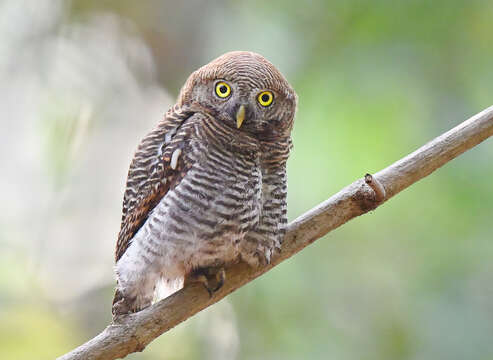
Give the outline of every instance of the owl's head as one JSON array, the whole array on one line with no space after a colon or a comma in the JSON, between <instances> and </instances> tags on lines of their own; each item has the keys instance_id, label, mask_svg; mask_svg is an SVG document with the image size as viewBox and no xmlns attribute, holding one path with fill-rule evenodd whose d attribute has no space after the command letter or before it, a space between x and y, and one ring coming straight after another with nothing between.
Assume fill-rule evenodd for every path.
<instances>
[{"instance_id":1,"label":"owl's head","mask_svg":"<svg viewBox=\"0 0 493 360\"><path fill-rule=\"evenodd\" d=\"M252 52L236 51L224 54L191 74L181 91L178 101L180 105L198 104L216 118L241 131L245 131L258 138L267 140L279 137L288 136L292 128L297 102L297 97L293 89L279 71L268 61L260 55Z\"/></svg>"}]
</instances>

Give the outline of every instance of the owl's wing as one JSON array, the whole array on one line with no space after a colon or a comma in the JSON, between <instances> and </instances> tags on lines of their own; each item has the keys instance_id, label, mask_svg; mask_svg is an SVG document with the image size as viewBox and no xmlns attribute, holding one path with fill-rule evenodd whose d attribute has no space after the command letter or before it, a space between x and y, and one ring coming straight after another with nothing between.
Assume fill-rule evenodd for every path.
<instances>
[{"instance_id":1,"label":"owl's wing","mask_svg":"<svg viewBox=\"0 0 493 360\"><path fill-rule=\"evenodd\" d=\"M119 260L130 245L133 237L146 220L150 212L159 202L169 189L174 187L183 178L185 171L190 167L183 163L183 156L179 157L183 141L183 131L179 131L190 117L195 113L191 110L185 110L177 106L168 111L163 119L154 130L149 133L139 144L129 169L123 203L122 220L115 253L115 261Z\"/></svg>"}]
</instances>

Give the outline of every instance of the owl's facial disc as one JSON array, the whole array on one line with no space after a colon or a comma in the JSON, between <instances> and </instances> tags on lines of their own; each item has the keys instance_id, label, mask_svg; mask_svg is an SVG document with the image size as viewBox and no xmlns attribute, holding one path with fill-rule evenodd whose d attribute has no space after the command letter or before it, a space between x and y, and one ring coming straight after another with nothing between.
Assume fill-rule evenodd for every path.
<instances>
[{"instance_id":1,"label":"owl's facial disc","mask_svg":"<svg viewBox=\"0 0 493 360\"><path fill-rule=\"evenodd\" d=\"M243 51L238 51L225 54L198 69L188 78L179 95L179 104L184 105L197 103L213 117L220 120L232 128L260 139L273 139L289 136L292 129L297 100L296 94L284 77L272 64L259 54Z\"/></svg>"}]
</instances>

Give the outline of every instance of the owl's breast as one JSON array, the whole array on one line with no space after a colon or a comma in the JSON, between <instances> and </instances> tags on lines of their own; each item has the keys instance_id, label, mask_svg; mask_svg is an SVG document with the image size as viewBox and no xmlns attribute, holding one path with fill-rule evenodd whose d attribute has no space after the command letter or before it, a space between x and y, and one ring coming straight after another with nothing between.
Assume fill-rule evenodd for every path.
<instances>
[{"instance_id":1,"label":"owl's breast","mask_svg":"<svg viewBox=\"0 0 493 360\"><path fill-rule=\"evenodd\" d=\"M259 220L261 201L261 171L255 158L244 156L230 152L225 149L213 149L207 149L206 155L191 168L182 182L176 189L177 195L181 196L188 208L187 210L183 208L183 216L190 215L196 220L190 223L194 233L199 239L216 242L227 234L237 237L251 229Z\"/></svg>"},{"instance_id":2,"label":"owl's breast","mask_svg":"<svg viewBox=\"0 0 493 360\"><path fill-rule=\"evenodd\" d=\"M163 265L180 263L188 268L232 261L238 256L238 247L245 234L258 224L261 204L262 178L258 158L249 154L239 154L225 149L201 143L191 145L188 149L186 162L192 164L178 185L168 191L151 213L141 232L139 241L144 241L157 254L162 256Z\"/></svg>"}]
</instances>

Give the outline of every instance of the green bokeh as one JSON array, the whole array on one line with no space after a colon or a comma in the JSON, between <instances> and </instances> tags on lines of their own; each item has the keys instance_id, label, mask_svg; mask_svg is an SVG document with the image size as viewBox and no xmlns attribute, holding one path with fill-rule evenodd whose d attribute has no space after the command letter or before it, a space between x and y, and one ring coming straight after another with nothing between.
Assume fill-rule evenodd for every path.
<instances>
[{"instance_id":1,"label":"green bokeh","mask_svg":"<svg viewBox=\"0 0 493 360\"><path fill-rule=\"evenodd\" d=\"M493 103L493 1L359 1L210 1L182 5L169 1L149 1L137 7L134 2L73 0L63 21L67 24L84 22L100 12L116 14L132 24L132 31L151 48L160 85L174 94L192 70L226 51L235 49L259 51L281 68L298 93L299 105L293 136L294 148L289 164L289 218L295 218L367 172L376 172ZM220 327L209 327L210 319L233 318L239 341L236 349L220 358L253 359L493 359L493 231L490 224L493 217L493 144L489 140L408 189L378 209L341 227L228 298L228 304L215 305L218 309L198 315L152 343L143 353L130 356L134 359L215 359L207 338ZM95 329L77 325L77 321L49 309L55 304L41 298L42 305L33 307L31 300L12 305L12 301L30 293L0 273L0 301L4 301L6 311L0 312L0 359L53 358L95 335ZM43 103L46 121L40 124L47 167L56 186L71 180L63 175L71 165L67 156L73 128L57 120L72 116L57 99ZM106 303L93 306L109 308L111 291L105 292ZM36 283L36 277L25 276Z\"/></svg>"}]
</instances>

